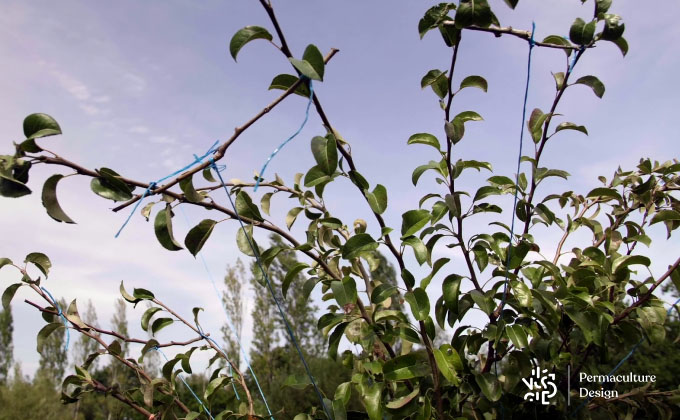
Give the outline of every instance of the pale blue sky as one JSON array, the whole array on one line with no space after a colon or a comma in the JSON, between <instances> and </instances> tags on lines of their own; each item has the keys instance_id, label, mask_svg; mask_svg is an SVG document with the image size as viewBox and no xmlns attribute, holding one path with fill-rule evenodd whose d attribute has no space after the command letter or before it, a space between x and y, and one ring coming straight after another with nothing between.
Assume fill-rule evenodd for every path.
<instances>
[{"instance_id":1,"label":"pale blue sky","mask_svg":"<svg viewBox=\"0 0 680 420\"><path fill-rule=\"evenodd\" d=\"M236 64L228 54L228 40L238 28L251 24L271 27L258 2L120 1L116 2L50 1L25 2L5 0L0 18L0 52L4 71L0 83L0 127L9 153L12 140L22 139L21 123L27 114L43 111L56 117L65 135L42 140L43 146L90 168L106 166L132 178L152 181L176 170L219 139L223 139L280 93L266 90L275 74L292 71L286 59L267 43L259 40L243 48ZM373 185L380 183L388 188L390 206L386 215L387 224L398 229L402 212L416 207L419 197L437 187L426 175L416 191L410 181L412 168L436 157L428 147L406 146L406 139L415 132L442 134L443 117L433 93L420 89L420 78L431 68L447 69L451 54L435 32L419 40L416 28L419 19L432 2L392 1L311 2L303 1L274 3L294 54L300 55L308 43L315 43L325 54L332 46L341 50L328 66L324 83L315 86L332 123L351 144L357 166ZM568 120L588 126L590 137L571 131L555 136L542 164L571 172L571 182L553 181L546 190L571 189L583 193L597 185L596 175L609 175L617 166L632 167L641 155L663 160L679 157L677 76L680 5L667 1L651 10L646 2L618 0L611 10L624 16L630 53L624 60L615 46L606 44L584 57L575 70L576 76L595 73L608 88L602 100L581 86L569 90L558 111ZM0 231L4 244L0 254L20 261L27 252L42 251L51 256L55 267L46 285L56 295L95 301L102 325L107 325L120 279L130 286L153 288L159 298L188 314L192 306L204 306L209 313L221 314L201 266L186 252L170 253L157 245L151 225L137 215L119 240L112 237L128 213L110 213L111 203L89 193L88 180L69 178L59 187L61 205L79 225L56 224L44 213L38 194L16 200L2 199ZM454 100L455 111L476 110L487 120L470 124L456 156L490 161L499 173L511 176L515 164L528 45L520 39L465 32L455 79L477 73L489 80L489 94L470 88ZM226 178L249 179L275 147L301 124L305 100L293 96L240 138L226 158ZM522 0L514 13L499 0L492 2L502 24L527 29L535 19L538 39L550 34L566 35L575 16L590 17L593 5L575 0ZM528 108L548 108L555 91L550 71L564 71L565 56L561 51L536 49ZM15 300L15 353L28 373L36 369L35 336L43 320L20 300L32 295L23 290ZM291 183L293 174L313 166L308 139L324 131L314 113L308 125L268 168ZM332 184L326 193L328 206L349 225L355 217L366 217L372 234L377 231L375 222L367 218L367 207L347 181ZM233 237L234 223L220 225L203 251L216 277L238 256ZM677 252L678 240L654 253L656 274ZM35 168L30 186L39 193L42 181L57 168ZM474 191L488 175L466 177L463 185ZM222 315L205 316L206 329L216 332ZM271 205L276 216L286 209L284 198L276 197ZM180 218L176 222L177 238L183 238L188 228ZM138 337L139 310L128 315ZM3 288L15 278L3 269L0 279ZM559 233L536 230L550 243ZM193 223L209 215L189 210ZM455 253L450 270L461 266Z\"/></svg>"}]
</instances>

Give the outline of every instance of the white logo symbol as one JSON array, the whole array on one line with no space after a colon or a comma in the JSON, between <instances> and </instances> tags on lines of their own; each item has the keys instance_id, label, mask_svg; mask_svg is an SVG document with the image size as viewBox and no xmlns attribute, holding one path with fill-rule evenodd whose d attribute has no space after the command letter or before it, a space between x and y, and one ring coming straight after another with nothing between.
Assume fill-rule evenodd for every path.
<instances>
[{"instance_id":1,"label":"white logo symbol","mask_svg":"<svg viewBox=\"0 0 680 420\"><path fill-rule=\"evenodd\" d=\"M532 370L532 377L528 380L524 378L522 380L529 390L524 396L524 400L535 401L539 401L544 405L549 405L549 399L556 395L557 391L557 387L554 383L555 378L555 374L544 375L549 371L546 368L541 371L538 367Z\"/></svg>"}]
</instances>

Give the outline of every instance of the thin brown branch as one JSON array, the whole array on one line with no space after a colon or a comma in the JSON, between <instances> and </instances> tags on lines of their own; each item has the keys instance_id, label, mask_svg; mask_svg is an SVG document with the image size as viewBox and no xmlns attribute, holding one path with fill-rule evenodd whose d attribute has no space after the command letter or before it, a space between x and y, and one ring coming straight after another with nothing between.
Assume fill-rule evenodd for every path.
<instances>
[{"instance_id":1,"label":"thin brown branch","mask_svg":"<svg viewBox=\"0 0 680 420\"><path fill-rule=\"evenodd\" d=\"M464 28L464 29L476 31L492 33L498 37L505 35L510 35L529 41L531 38L531 31L519 30L509 27L498 27L494 26L484 27L473 25ZM542 47L558 49L571 51L579 49L581 47L573 45L567 46L564 45L551 43L534 41L534 45L538 47ZM455 21L448 21L443 23L444 26L455 26ZM594 47L594 45L589 45L588 48Z\"/></svg>"},{"instance_id":2,"label":"thin brown branch","mask_svg":"<svg viewBox=\"0 0 680 420\"><path fill-rule=\"evenodd\" d=\"M680 258L678 258L669 268L650 288L647 293L630 306L625 309L617 316L613 319L612 326L618 323L627 317L633 310L641 305L647 301L651 298L655 289L668 278L670 277L673 272L677 269L680 264Z\"/></svg>"}]
</instances>

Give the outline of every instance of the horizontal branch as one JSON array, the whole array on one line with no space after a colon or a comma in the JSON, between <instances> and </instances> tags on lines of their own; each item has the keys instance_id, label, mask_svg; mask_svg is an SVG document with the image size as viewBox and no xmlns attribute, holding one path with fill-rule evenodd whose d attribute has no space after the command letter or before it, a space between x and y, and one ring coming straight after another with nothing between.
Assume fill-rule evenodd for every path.
<instances>
[{"instance_id":1,"label":"horizontal branch","mask_svg":"<svg viewBox=\"0 0 680 420\"><path fill-rule=\"evenodd\" d=\"M86 323L84 323L88 329L95 331L101 334L112 336L129 343L147 344L149 340L145 340L127 337L117 332L102 329ZM160 343L155 346L161 348L175 346L184 346L192 344L196 342L200 342L203 338L199 336L193 339L181 342L176 341L172 341L165 343ZM34 307L43 313L47 313L53 315L58 315L58 311L51 309L45 308L25 298L24 302ZM66 318L76 331L81 331L84 329Z\"/></svg>"},{"instance_id":2,"label":"horizontal branch","mask_svg":"<svg viewBox=\"0 0 680 420\"><path fill-rule=\"evenodd\" d=\"M466 26L465 29L476 31L492 33L498 37L505 34L517 37L529 41L531 38L531 31L519 30L509 27L484 27L473 25L471 26ZM572 45L568 46L557 44L535 41L534 40L534 45L538 47L544 47L565 50L578 50L582 47ZM442 24L445 26L454 26L456 21L447 21ZM593 48L594 44L586 47L589 48Z\"/></svg>"}]
</instances>

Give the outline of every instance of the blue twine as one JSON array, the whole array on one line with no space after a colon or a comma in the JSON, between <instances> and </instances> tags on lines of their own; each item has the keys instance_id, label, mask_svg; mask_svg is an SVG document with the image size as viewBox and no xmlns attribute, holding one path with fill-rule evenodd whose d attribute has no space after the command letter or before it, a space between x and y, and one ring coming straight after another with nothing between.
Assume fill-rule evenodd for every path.
<instances>
[{"instance_id":1,"label":"blue twine","mask_svg":"<svg viewBox=\"0 0 680 420\"><path fill-rule=\"evenodd\" d=\"M198 330L201 337L210 342L212 342L224 355L226 359L227 355L227 354L225 350L213 339L205 334L204 333L200 325L197 324ZM234 382L232 380L232 385L238 401L239 399L240 402L240 397L235 386ZM229 362L231 376L233 377L233 372L231 369L231 363L232 362L227 359L228 364Z\"/></svg>"},{"instance_id":2,"label":"blue twine","mask_svg":"<svg viewBox=\"0 0 680 420\"><path fill-rule=\"evenodd\" d=\"M270 162L284 146L299 134L302 130L308 121L310 108L313 101L314 94L313 85L311 80L303 76L303 79L309 80L309 84L310 94L305 113L305 117L301 125L295 133L288 138L278 147L273 151L264 164L260 172L257 177L256 183L253 191L256 192L259 186L261 180L263 180L264 173L267 167Z\"/></svg>"},{"instance_id":3,"label":"blue twine","mask_svg":"<svg viewBox=\"0 0 680 420\"><path fill-rule=\"evenodd\" d=\"M200 398L196 394L183 377L180 373L178 376L183 383L206 413L212 420L214 420L214 418L208 409ZM167 362L169 360L165 354L159 347L156 346L152 348L158 352L164 357Z\"/></svg>"},{"instance_id":4,"label":"blue twine","mask_svg":"<svg viewBox=\"0 0 680 420\"><path fill-rule=\"evenodd\" d=\"M323 399L321 392L318 387L304 356L290 325L288 320L274 291L265 269L262 264L259 253L256 248L252 239L247 232L243 221L239 215L233 200L219 171L217 171L213 159L211 159L212 164L230 203L243 232L254 255L258 266L262 274L269 291L277 307L286 328L289 336L302 362L306 372L311 382L319 400L329 420L333 419Z\"/></svg>"},{"instance_id":5,"label":"blue twine","mask_svg":"<svg viewBox=\"0 0 680 420\"><path fill-rule=\"evenodd\" d=\"M514 194L514 200L512 210L512 214L510 234L511 234L506 259L505 282L502 301L499 310L499 318L501 314L507 298L507 291L509 280L508 273L512 249L512 240L514 236L514 231L516 216L516 209L518 198L518 190L523 144L524 126L524 122L526 118L526 113L530 82L531 66L532 50L535 45L534 36L536 24L532 21L532 28L531 37L529 41L529 49L527 69L527 74L524 98L523 106L522 119L519 144L519 152L517 162L516 182Z\"/></svg>"},{"instance_id":6,"label":"blue twine","mask_svg":"<svg viewBox=\"0 0 680 420\"><path fill-rule=\"evenodd\" d=\"M57 315L61 318L64 325L65 326L66 340L64 347L64 351L68 351L70 340L70 332L68 326L68 320L64 315L59 305L49 291L43 287L40 287L43 292L47 293L58 312Z\"/></svg>"},{"instance_id":7,"label":"blue twine","mask_svg":"<svg viewBox=\"0 0 680 420\"><path fill-rule=\"evenodd\" d=\"M274 419L273 415L268 405L267 401L257 377L252 367L246 351L242 343L242 340L228 312L222 302L221 296L213 276L202 253L199 252L200 259L213 287L214 292L220 301L220 305L227 320L227 323L229 328L236 338L241 353L248 368L251 373L271 419ZM227 168L223 165L215 165L213 160L212 162L212 167L217 169L218 172L224 170L219 167ZM188 218L181 206L180 209L188 226L190 224ZM234 388L238 400L239 398L238 393L234 385Z\"/></svg>"},{"instance_id":8,"label":"blue twine","mask_svg":"<svg viewBox=\"0 0 680 420\"><path fill-rule=\"evenodd\" d=\"M568 68L568 74L570 74L572 72L578 58L579 54L583 52L585 49L585 45L584 47L583 45L579 47L578 52L574 52L574 54Z\"/></svg>"},{"instance_id":9,"label":"blue twine","mask_svg":"<svg viewBox=\"0 0 680 420\"><path fill-rule=\"evenodd\" d=\"M166 180L182 173L194 166L194 165L202 163L203 160L215 152L220 141L216 141L206 153L200 157L194 154L194 161L180 169L158 180L151 182L145 191L135 205L123 224L115 235L115 238L119 238L118 237L129 222L139 206L144 199L149 193L153 189L160 183Z\"/></svg>"},{"instance_id":10,"label":"blue twine","mask_svg":"<svg viewBox=\"0 0 680 420\"><path fill-rule=\"evenodd\" d=\"M606 376L612 375L635 353L638 348L644 341L644 335L637 344L635 344L630 351ZM585 401L578 406L570 415L570 417L574 416L579 411L595 397L590 397ZM678 298L673 305L669 308L667 312L667 316L670 316L671 312L672 312L676 305L680 304L680 298Z\"/></svg>"}]
</instances>

